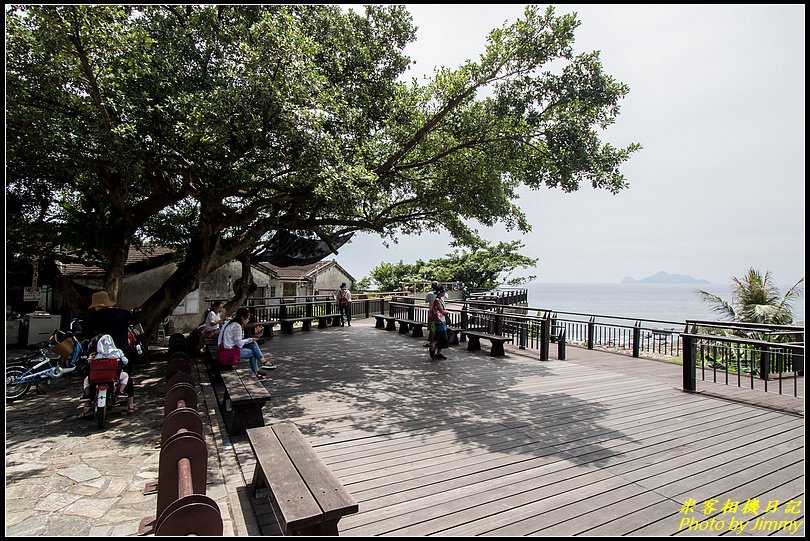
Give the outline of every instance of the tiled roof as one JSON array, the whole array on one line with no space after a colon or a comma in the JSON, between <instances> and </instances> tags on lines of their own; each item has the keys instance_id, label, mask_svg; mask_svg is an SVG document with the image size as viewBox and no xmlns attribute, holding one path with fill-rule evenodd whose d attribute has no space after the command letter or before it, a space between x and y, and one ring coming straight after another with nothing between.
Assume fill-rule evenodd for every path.
<instances>
[{"instance_id":1,"label":"tiled roof","mask_svg":"<svg viewBox=\"0 0 810 541\"><path fill-rule=\"evenodd\" d=\"M322 272L327 268L337 264L333 261L321 261L313 264L301 266L280 267L267 263L259 263L254 265L279 280L300 280L312 277L316 274Z\"/></svg>"},{"instance_id":2,"label":"tiled roof","mask_svg":"<svg viewBox=\"0 0 810 541\"><path fill-rule=\"evenodd\" d=\"M127 259L125 265L131 265L144 262L156 258L161 257L174 252L172 249L163 247L144 247L140 249L134 247L130 247ZM105 273L100 267L92 266L88 266L76 263L67 263L61 265L62 273L67 276L100 276Z\"/></svg>"}]
</instances>

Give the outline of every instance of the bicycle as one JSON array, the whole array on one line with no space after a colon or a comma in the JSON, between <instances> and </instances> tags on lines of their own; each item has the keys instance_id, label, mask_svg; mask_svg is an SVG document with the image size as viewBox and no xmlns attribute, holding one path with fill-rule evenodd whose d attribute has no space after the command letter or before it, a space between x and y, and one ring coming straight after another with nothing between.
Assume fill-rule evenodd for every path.
<instances>
[{"instance_id":1,"label":"bicycle","mask_svg":"<svg viewBox=\"0 0 810 541\"><path fill-rule=\"evenodd\" d=\"M5 370L6 386L6 402L21 398L27 394L33 384L38 394L43 392L40 385L62 377L82 368L87 359L86 349L81 343L74 333L78 320L74 319L70 325L70 330L66 332L56 329L52 334L49 340L36 345L36 351L27 354L20 358L10 360ZM54 353L56 357L51 357L48 353Z\"/></svg>"}]
</instances>

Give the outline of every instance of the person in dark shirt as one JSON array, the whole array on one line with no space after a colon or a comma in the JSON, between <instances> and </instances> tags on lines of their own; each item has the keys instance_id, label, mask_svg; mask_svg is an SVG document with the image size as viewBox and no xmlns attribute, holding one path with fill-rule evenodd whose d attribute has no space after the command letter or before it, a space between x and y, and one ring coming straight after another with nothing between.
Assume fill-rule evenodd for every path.
<instances>
[{"instance_id":1,"label":"person in dark shirt","mask_svg":"<svg viewBox=\"0 0 810 541\"><path fill-rule=\"evenodd\" d=\"M130 359L129 342L129 327L135 323L134 316L131 311L116 307L106 291L102 290L93 294L89 312L84 321L84 328L88 336L97 336L103 334L107 334L111 336L117 348L124 352L126 356ZM127 413L130 415L136 411L134 404L134 389L132 373L132 363L130 363L130 376L125 391L128 406Z\"/></svg>"}]
</instances>

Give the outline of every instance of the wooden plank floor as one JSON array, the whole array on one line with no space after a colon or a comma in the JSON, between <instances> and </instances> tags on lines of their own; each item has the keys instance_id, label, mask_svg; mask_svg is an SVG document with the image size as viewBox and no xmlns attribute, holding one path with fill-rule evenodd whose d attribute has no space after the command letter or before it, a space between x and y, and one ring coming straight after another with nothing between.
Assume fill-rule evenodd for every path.
<instances>
[{"instance_id":1,"label":"wooden plank floor","mask_svg":"<svg viewBox=\"0 0 810 541\"><path fill-rule=\"evenodd\" d=\"M685 394L665 377L623 374L579 360L612 354L569 348L569 360L544 362L512 352L504 358L492 358L484 351L469 353L457 346L446 351L446 361L430 362L422 340L356 323L350 328L332 328L274 338L262 347L279 366L265 382L274 399L265 410L266 422L292 420L360 505L360 512L340 521L341 535L387 535L708 535L727 534L731 519L804 520L803 502L798 515L783 513L786 502L804 498L804 417L708 396ZM247 483L252 478L254 461L244 436L231 439ZM726 521L721 532L680 529L683 518ZM763 505L757 513L720 512L726 500L743 503L757 497ZM271 514L258 500L256 508L264 534L278 533ZM692 514L679 512L688 498L699 502ZM778 513L764 513L766 502L779 499ZM718 499L717 510L704 515L703 503Z\"/></svg>"}]
</instances>

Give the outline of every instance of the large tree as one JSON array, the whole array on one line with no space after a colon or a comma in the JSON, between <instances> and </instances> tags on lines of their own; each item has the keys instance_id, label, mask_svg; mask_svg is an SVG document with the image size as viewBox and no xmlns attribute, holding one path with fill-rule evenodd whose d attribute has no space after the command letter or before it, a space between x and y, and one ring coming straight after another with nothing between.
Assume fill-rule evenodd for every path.
<instances>
[{"instance_id":1,"label":"large tree","mask_svg":"<svg viewBox=\"0 0 810 541\"><path fill-rule=\"evenodd\" d=\"M247 261L281 230L334 243L337 238L356 231L374 231L387 238L446 228L460 244L477 242L474 223L530 230L524 214L514 203L518 186L578 189L582 181L615 193L627 185L618 168L639 145L617 148L600 141L597 130L613 122L628 88L603 72L598 53L572 54L576 17L527 7L524 18L492 32L479 59L455 68L441 68L425 83L403 80L409 61L402 49L415 38L411 18L402 6L368 7L364 16L332 6L51 6L7 7L7 199L16 213L9 223L7 252L46 258L59 249L106 269L105 285L115 297L119 291L128 247L150 241L178 249L178 269L144 305L141 317L149 327L161 319L212 271L237 256Z\"/></svg>"}]
</instances>

